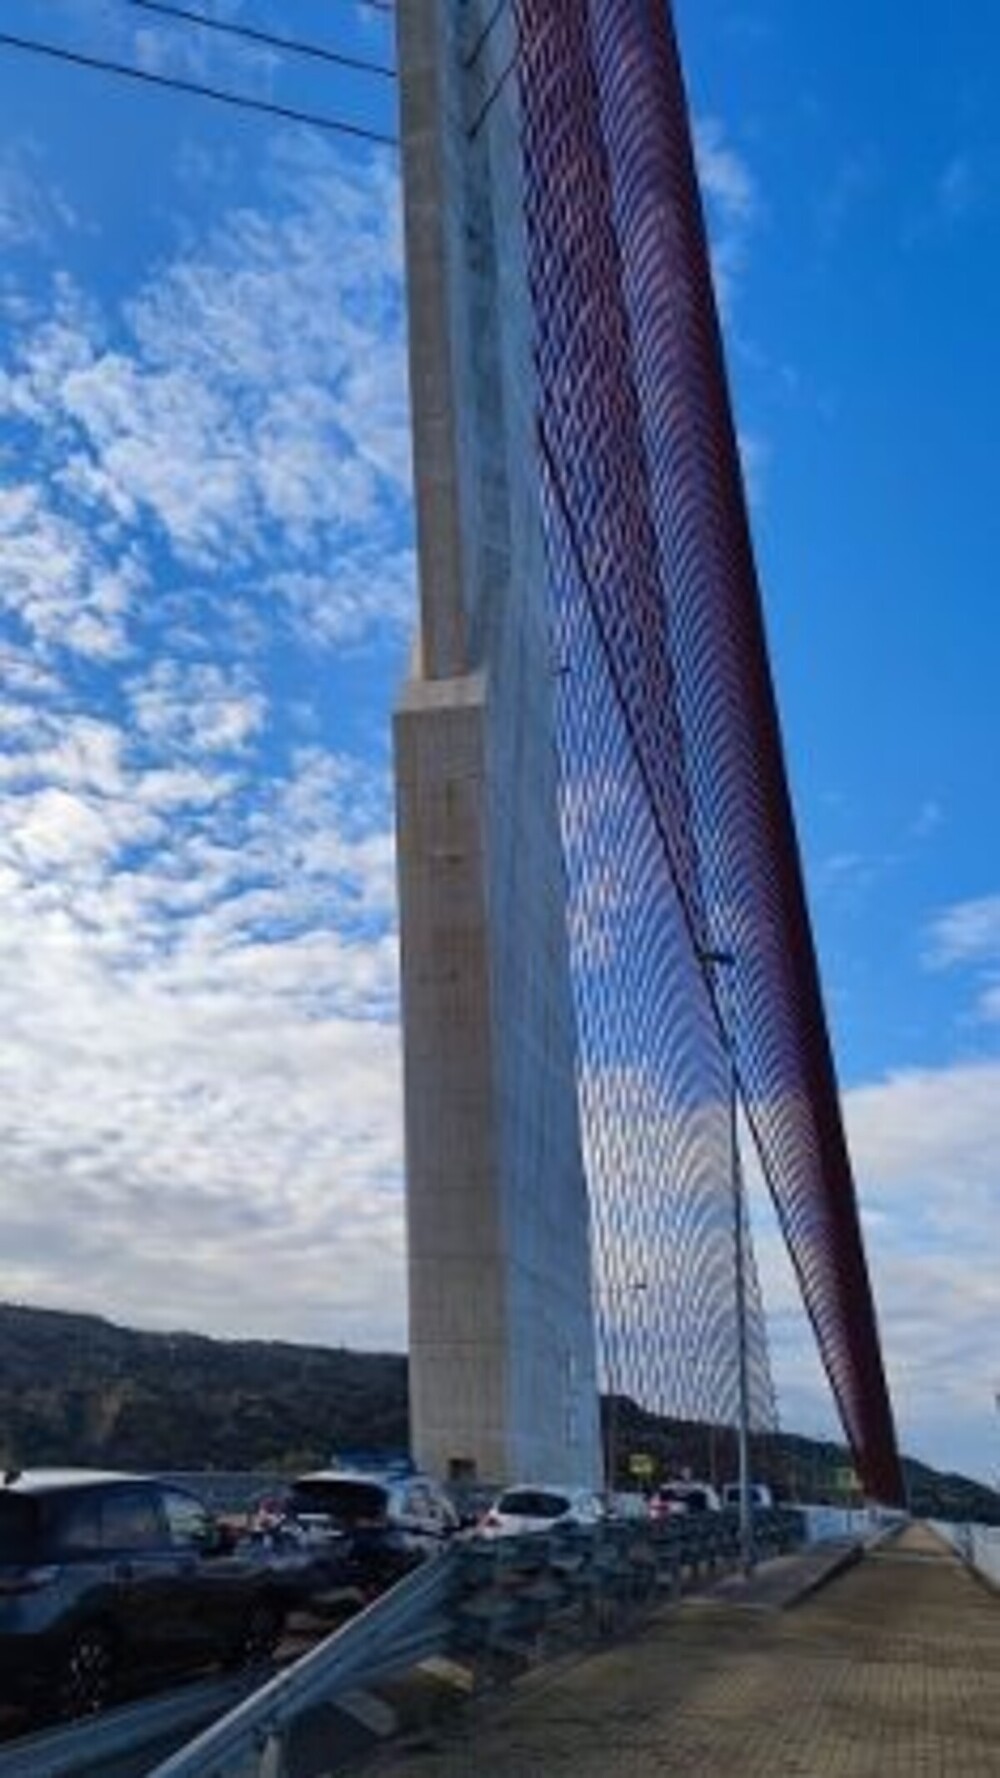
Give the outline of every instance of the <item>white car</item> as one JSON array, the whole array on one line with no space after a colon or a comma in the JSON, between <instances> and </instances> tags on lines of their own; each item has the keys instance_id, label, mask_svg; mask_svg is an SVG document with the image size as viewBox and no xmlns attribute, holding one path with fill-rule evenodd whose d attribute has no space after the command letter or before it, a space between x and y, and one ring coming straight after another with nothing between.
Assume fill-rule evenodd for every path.
<instances>
[{"instance_id":1,"label":"white car","mask_svg":"<svg viewBox=\"0 0 1000 1778\"><path fill-rule=\"evenodd\" d=\"M591 1489L543 1484L522 1484L503 1490L479 1524L479 1534L492 1538L546 1532L564 1525L597 1525L605 1516L601 1498Z\"/></svg>"},{"instance_id":2,"label":"white car","mask_svg":"<svg viewBox=\"0 0 1000 1778\"><path fill-rule=\"evenodd\" d=\"M680 1480L662 1484L649 1499L649 1516L655 1521L696 1513L721 1511L720 1498L715 1488L707 1482L688 1480Z\"/></svg>"}]
</instances>

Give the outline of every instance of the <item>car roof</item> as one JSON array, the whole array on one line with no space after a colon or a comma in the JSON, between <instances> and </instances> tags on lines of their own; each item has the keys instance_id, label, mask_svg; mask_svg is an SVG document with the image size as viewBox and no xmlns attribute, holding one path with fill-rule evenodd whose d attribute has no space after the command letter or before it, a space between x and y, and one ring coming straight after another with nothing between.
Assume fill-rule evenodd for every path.
<instances>
[{"instance_id":1,"label":"car roof","mask_svg":"<svg viewBox=\"0 0 1000 1778\"><path fill-rule=\"evenodd\" d=\"M351 1485L365 1485L386 1488L412 1482L425 1483L430 1479L424 1476L410 1475L403 1477L389 1473L383 1474L370 1471L355 1471L335 1469L326 1469L305 1473L295 1477L292 1486L310 1482L335 1483L345 1483Z\"/></svg>"},{"instance_id":2,"label":"car roof","mask_svg":"<svg viewBox=\"0 0 1000 1778\"><path fill-rule=\"evenodd\" d=\"M501 1492L501 1496L515 1492L536 1492L558 1494L571 1498L582 1495L596 1495L596 1490L582 1485L549 1482L527 1481L520 1481L507 1485Z\"/></svg>"},{"instance_id":3,"label":"car roof","mask_svg":"<svg viewBox=\"0 0 1000 1778\"><path fill-rule=\"evenodd\" d=\"M81 1468L53 1468L21 1471L9 1469L3 1474L2 1485L9 1492L32 1495L52 1493L70 1489L78 1489L115 1483L144 1482L155 1479L147 1475L124 1472L105 1471Z\"/></svg>"}]
</instances>

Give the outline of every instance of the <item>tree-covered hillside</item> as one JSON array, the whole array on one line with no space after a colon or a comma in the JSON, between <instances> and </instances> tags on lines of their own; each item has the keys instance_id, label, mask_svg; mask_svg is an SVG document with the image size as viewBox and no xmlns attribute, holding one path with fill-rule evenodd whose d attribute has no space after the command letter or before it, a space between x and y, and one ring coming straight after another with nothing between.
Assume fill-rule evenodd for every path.
<instances>
[{"instance_id":1,"label":"tree-covered hillside","mask_svg":"<svg viewBox=\"0 0 1000 1778\"><path fill-rule=\"evenodd\" d=\"M323 1462L340 1446L406 1447L407 1439L407 1370L405 1357L257 1341L222 1341L186 1333L166 1334L129 1331L96 1317L0 1305L0 1462L22 1466L60 1463L165 1469L269 1469Z\"/></svg>"}]
</instances>

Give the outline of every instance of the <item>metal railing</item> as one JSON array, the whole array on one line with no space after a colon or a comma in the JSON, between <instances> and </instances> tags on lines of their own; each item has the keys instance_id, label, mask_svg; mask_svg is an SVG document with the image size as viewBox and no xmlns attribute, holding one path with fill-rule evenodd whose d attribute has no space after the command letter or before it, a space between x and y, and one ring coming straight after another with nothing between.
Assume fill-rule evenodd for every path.
<instances>
[{"instance_id":1,"label":"metal railing","mask_svg":"<svg viewBox=\"0 0 1000 1778\"><path fill-rule=\"evenodd\" d=\"M453 1592L460 1554L456 1546L424 1564L353 1620L155 1769L154 1778L281 1778L287 1741L304 1718L356 1686L404 1670L442 1651L447 1642L449 1625L444 1613Z\"/></svg>"},{"instance_id":2,"label":"metal railing","mask_svg":"<svg viewBox=\"0 0 1000 1778\"><path fill-rule=\"evenodd\" d=\"M668 1521L661 1525L610 1523L594 1528L573 1528L543 1536L458 1542L420 1567L361 1614L155 1769L150 1778L286 1778L295 1737L346 1693L439 1655L465 1663L481 1677L543 1657L568 1640L611 1637L631 1627L658 1597L679 1592L686 1578L738 1563L739 1517L727 1512ZM802 1544L803 1520L794 1512L780 1510L754 1515L757 1555L777 1554Z\"/></svg>"},{"instance_id":3,"label":"metal railing","mask_svg":"<svg viewBox=\"0 0 1000 1778\"><path fill-rule=\"evenodd\" d=\"M846 1508L821 1505L803 1504L797 1509L802 1513L805 1523L805 1540L811 1544L847 1538L866 1544L876 1541L892 1529L905 1522L907 1516L897 1510L878 1507Z\"/></svg>"},{"instance_id":4,"label":"metal railing","mask_svg":"<svg viewBox=\"0 0 1000 1778\"><path fill-rule=\"evenodd\" d=\"M976 1524L933 1521L933 1529L948 1542L958 1555L995 1587L1000 1589L1000 1526L985 1526Z\"/></svg>"},{"instance_id":5,"label":"metal railing","mask_svg":"<svg viewBox=\"0 0 1000 1778\"><path fill-rule=\"evenodd\" d=\"M244 1676L195 1682L165 1694L110 1709L97 1716L20 1737L0 1749L0 1778L110 1778L119 1763L148 1749L151 1761L171 1746L190 1738L204 1723L214 1721L257 1688L259 1678Z\"/></svg>"}]
</instances>

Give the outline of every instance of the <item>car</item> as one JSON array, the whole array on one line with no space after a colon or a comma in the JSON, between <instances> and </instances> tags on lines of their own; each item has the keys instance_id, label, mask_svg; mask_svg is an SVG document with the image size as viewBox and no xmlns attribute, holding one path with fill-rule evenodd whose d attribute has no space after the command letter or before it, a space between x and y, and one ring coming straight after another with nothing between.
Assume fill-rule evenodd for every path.
<instances>
[{"instance_id":1,"label":"car","mask_svg":"<svg viewBox=\"0 0 1000 1778\"><path fill-rule=\"evenodd\" d=\"M592 1489L544 1484L520 1484L504 1490L495 1500L481 1522L478 1534L490 1538L547 1532L561 1526L596 1525L606 1517L605 1510L598 1494Z\"/></svg>"},{"instance_id":2,"label":"car","mask_svg":"<svg viewBox=\"0 0 1000 1778\"><path fill-rule=\"evenodd\" d=\"M751 1509L764 1510L772 1508L775 1503L770 1485L752 1480L748 1485ZM725 1483L722 1489L722 1504L726 1509L739 1509L740 1505L741 1487L738 1481Z\"/></svg>"},{"instance_id":3,"label":"car","mask_svg":"<svg viewBox=\"0 0 1000 1778\"><path fill-rule=\"evenodd\" d=\"M373 1597L424 1560L441 1550L460 1528L460 1516L449 1498L433 1479L417 1472L324 1469L301 1475L294 1482L284 1505L289 1523L297 1527L313 1556L327 1561L333 1579L358 1588L364 1597Z\"/></svg>"},{"instance_id":4,"label":"car","mask_svg":"<svg viewBox=\"0 0 1000 1778\"><path fill-rule=\"evenodd\" d=\"M0 1479L0 1700L66 1719L93 1713L135 1676L197 1669L211 1663L250 1664L267 1659L279 1641L287 1611L303 1592L294 1562L273 1562L221 1527L194 1494L156 1477L115 1472L41 1469L6 1472Z\"/></svg>"},{"instance_id":5,"label":"car","mask_svg":"<svg viewBox=\"0 0 1000 1778\"><path fill-rule=\"evenodd\" d=\"M609 1519L620 1522L645 1523L649 1518L649 1499L645 1494L635 1491L617 1491L604 1496L605 1514Z\"/></svg>"},{"instance_id":6,"label":"car","mask_svg":"<svg viewBox=\"0 0 1000 1778\"><path fill-rule=\"evenodd\" d=\"M721 1510L720 1497L714 1486L707 1482L685 1480L664 1483L654 1491L649 1500L649 1516L654 1521L662 1521L673 1517L710 1511L717 1512Z\"/></svg>"}]
</instances>

